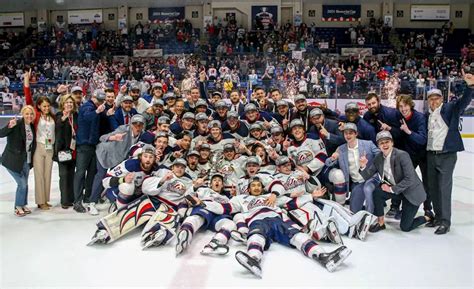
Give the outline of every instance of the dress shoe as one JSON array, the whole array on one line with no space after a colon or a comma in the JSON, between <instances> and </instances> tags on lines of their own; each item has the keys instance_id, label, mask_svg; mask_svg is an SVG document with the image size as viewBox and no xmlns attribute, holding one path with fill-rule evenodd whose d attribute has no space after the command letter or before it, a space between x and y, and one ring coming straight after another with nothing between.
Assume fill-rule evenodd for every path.
<instances>
[{"instance_id":1,"label":"dress shoe","mask_svg":"<svg viewBox=\"0 0 474 289\"><path fill-rule=\"evenodd\" d=\"M76 203L73 208L76 212L81 213L85 213L86 211L86 210L82 204L80 203Z\"/></svg>"},{"instance_id":2,"label":"dress shoe","mask_svg":"<svg viewBox=\"0 0 474 289\"><path fill-rule=\"evenodd\" d=\"M369 228L369 232L374 233L375 233L382 230L386 229L386 228L385 224L380 225L378 222L376 223Z\"/></svg>"},{"instance_id":3,"label":"dress shoe","mask_svg":"<svg viewBox=\"0 0 474 289\"><path fill-rule=\"evenodd\" d=\"M436 219L432 219L431 221L427 222L425 226L428 227L436 227L441 225L440 221Z\"/></svg>"},{"instance_id":4,"label":"dress shoe","mask_svg":"<svg viewBox=\"0 0 474 289\"><path fill-rule=\"evenodd\" d=\"M435 234L440 235L446 234L446 233L450 231L450 226L449 226L442 224L444 225L440 225L435 232Z\"/></svg>"},{"instance_id":5,"label":"dress shoe","mask_svg":"<svg viewBox=\"0 0 474 289\"><path fill-rule=\"evenodd\" d=\"M44 210L48 210L51 208L45 204L39 204L38 207L39 209Z\"/></svg>"}]
</instances>

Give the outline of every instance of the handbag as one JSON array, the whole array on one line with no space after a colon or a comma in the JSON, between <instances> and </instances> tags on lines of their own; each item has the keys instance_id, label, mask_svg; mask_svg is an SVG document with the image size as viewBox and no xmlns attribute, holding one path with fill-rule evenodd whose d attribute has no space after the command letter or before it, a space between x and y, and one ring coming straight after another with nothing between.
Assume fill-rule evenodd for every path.
<instances>
[{"instance_id":1,"label":"handbag","mask_svg":"<svg viewBox=\"0 0 474 289\"><path fill-rule=\"evenodd\" d=\"M70 150L63 150L58 152L58 162L64 162L71 161L73 157L72 155L72 151Z\"/></svg>"}]
</instances>

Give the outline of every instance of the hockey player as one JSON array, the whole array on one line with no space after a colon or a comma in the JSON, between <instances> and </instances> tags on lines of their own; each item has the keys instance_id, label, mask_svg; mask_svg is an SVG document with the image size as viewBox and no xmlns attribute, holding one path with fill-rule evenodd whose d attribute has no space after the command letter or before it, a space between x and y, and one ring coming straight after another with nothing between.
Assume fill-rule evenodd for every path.
<instances>
[{"instance_id":1,"label":"hockey player","mask_svg":"<svg viewBox=\"0 0 474 289\"><path fill-rule=\"evenodd\" d=\"M266 190L270 192L274 192L276 196L280 195L284 193L284 188L280 181L274 179L271 173L265 172L260 172L261 161L259 157L255 156L252 156L247 158L245 165L245 176L241 177L238 181L237 186L237 195L248 195L249 182L255 177L259 177L263 182ZM272 205L275 203L275 199L273 196L270 202Z\"/></svg>"},{"instance_id":2,"label":"hockey player","mask_svg":"<svg viewBox=\"0 0 474 289\"><path fill-rule=\"evenodd\" d=\"M262 272L260 264L263 256L263 251L268 249L273 241L291 247L295 247L302 251L305 255L316 260L324 266L331 272L335 270L350 254L351 250L344 246L342 246L331 252L327 253L306 234L302 233L297 229L293 227L294 223L290 220L283 220L281 209L268 204L268 198L276 193L268 193L264 190L264 186L260 178L254 177L249 183L249 195L242 195L232 198L229 204L225 205L219 204L215 202L204 202L208 210L218 214L230 214L240 212L244 215L249 231L247 245L247 252L239 251L235 255L238 262L253 274L261 278ZM314 198L310 194L305 198ZM282 202L286 202L286 198L281 198ZM315 197L319 197L318 193Z\"/></svg>"},{"instance_id":3,"label":"hockey player","mask_svg":"<svg viewBox=\"0 0 474 289\"><path fill-rule=\"evenodd\" d=\"M187 208L186 203L184 200L185 195L189 195L193 191L193 182L190 176L185 173L187 162L180 158L175 160L170 170L165 168L158 170L153 176L146 179L142 184L143 193L151 197L157 208L159 204L161 206L146 225L142 232L142 243L145 248L155 246L166 245L174 238L178 224L178 216L183 217ZM194 183L197 188L203 184Z\"/></svg>"},{"instance_id":4,"label":"hockey player","mask_svg":"<svg viewBox=\"0 0 474 289\"><path fill-rule=\"evenodd\" d=\"M190 244L193 236L200 228L204 229L208 229L216 232L212 239L204 248L200 253L204 255L224 255L228 253L229 249L227 245L230 237L231 231L235 230L236 226L229 215L218 215L209 211L202 205L202 201L213 201L225 205L229 203L229 196L225 195L224 186L224 176L220 174L214 174L211 178L210 187L205 187L199 188L196 192L191 195L197 205L192 210L189 216L183 221L177 236L176 255L181 254Z\"/></svg>"},{"instance_id":5,"label":"hockey player","mask_svg":"<svg viewBox=\"0 0 474 289\"><path fill-rule=\"evenodd\" d=\"M234 189L239 179L246 174L243 169L245 161L248 157L242 156L237 157L235 145L231 143L226 143L224 147L222 158L218 160L214 166L213 171L224 176L224 187L227 192L231 192L233 187Z\"/></svg>"},{"instance_id":6,"label":"hockey player","mask_svg":"<svg viewBox=\"0 0 474 289\"><path fill-rule=\"evenodd\" d=\"M294 140L288 148L288 155L295 163L299 167L312 176L317 176L321 183L325 186L330 183L334 186L334 196L336 201L341 204L344 204L346 199L346 184L343 172L339 169L327 167L326 168L325 163L327 156L324 144L317 136L310 133L306 134L303 122L299 119L293 119L290 124L290 131Z\"/></svg>"},{"instance_id":7,"label":"hockey player","mask_svg":"<svg viewBox=\"0 0 474 289\"><path fill-rule=\"evenodd\" d=\"M230 133L233 137L237 139L241 139L245 138L249 135L249 131L247 125L241 120L239 120L239 116L237 111L228 111L227 114L227 121L222 124L222 128L225 133Z\"/></svg>"}]
</instances>

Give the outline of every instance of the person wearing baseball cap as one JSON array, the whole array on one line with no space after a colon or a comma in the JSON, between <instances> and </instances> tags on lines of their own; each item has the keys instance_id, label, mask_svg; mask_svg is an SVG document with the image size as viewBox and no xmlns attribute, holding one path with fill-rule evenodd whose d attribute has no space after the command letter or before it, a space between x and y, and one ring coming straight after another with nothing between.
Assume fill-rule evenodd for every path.
<instances>
[{"instance_id":1,"label":"person wearing baseball cap","mask_svg":"<svg viewBox=\"0 0 474 289\"><path fill-rule=\"evenodd\" d=\"M345 115L339 117L343 122L347 122L356 123L358 130L358 139L369 140L376 144L376 131L374 127L364 119L360 116L359 111L360 113L359 105L355 102L348 102L345 106Z\"/></svg>"},{"instance_id":2,"label":"person wearing baseball cap","mask_svg":"<svg viewBox=\"0 0 474 289\"><path fill-rule=\"evenodd\" d=\"M177 121L170 125L170 131L174 134L176 135L180 133L185 130L190 131L194 130L195 117L194 113L189 112L185 112L182 116L181 120Z\"/></svg>"},{"instance_id":3,"label":"person wearing baseball cap","mask_svg":"<svg viewBox=\"0 0 474 289\"><path fill-rule=\"evenodd\" d=\"M193 180L194 180L200 177L199 172L200 174L200 170L198 168L200 154L197 150L192 150L187 153L186 157L187 163L186 173L190 175Z\"/></svg>"},{"instance_id":4,"label":"person wearing baseball cap","mask_svg":"<svg viewBox=\"0 0 474 289\"><path fill-rule=\"evenodd\" d=\"M344 139L342 134L339 128L337 121L326 118L323 112L320 108L315 108L310 111L310 122L311 124L308 130L309 133L313 133L319 135L321 139L324 143L326 147L327 154L332 156L332 153L336 151L337 147L344 143Z\"/></svg>"},{"instance_id":5,"label":"person wearing baseball cap","mask_svg":"<svg viewBox=\"0 0 474 289\"><path fill-rule=\"evenodd\" d=\"M384 130L377 133L376 140L379 148L381 152L374 157L373 162L369 165L366 155L360 156L359 160L361 176L366 180L371 179L376 173L380 178L381 182L379 186L376 186L373 192L374 210L374 214L377 218L377 222L370 227L369 231L373 233L386 229L384 217L384 207L387 200L394 198L400 198L402 201L402 208L400 225L401 231L408 232L432 220L432 216L422 216L416 217L417 212L420 205L426 198L426 193L407 152L394 148L393 138L390 132Z\"/></svg>"},{"instance_id":6,"label":"person wearing baseball cap","mask_svg":"<svg viewBox=\"0 0 474 289\"><path fill-rule=\"evenodd\" d=\"M282 99L277 101L275 107L275 112L273 116L277 121L279 124L281 126L286 130L288 127L289 122L292 118L293 114L288 102L287 101Z\"/></svg>"},{"instance_id":7,"label":"person wearing baseball cap","mask_svg":"<svg viewBox=\"0 0 474 289\"><path fill-rule=\"evenodd\" d=\"M218 100L214 105L215 111L212 115L212 118L219 121L224 122L226 121L228 109L227 103L223 100Z\"/></svg>"},{"instance_id":8,"label":"person wearing baseball cap","mask_svg":"<svg viewBox=\"0 0 474 289\"><path fill-rule=\"evenodd\" d=\"M350 206L351 211L356 213L362 210L365 201L365 210L371 213L374 213L374 205L372 195L376 185L378 185L376 177L366 180L359 174L359 157L365 156L370 164L374 158L380 151L371 140L366 140L358 139L357 135L358 131L357 125L350 122L348 122L343 125L343 135L346 142L338 147L336 151L331 154L330 158L326 161L326 165L330 167L337 163L338 167L342 170L347 185L346 190L351 191Z\"/></svg>"},{"instance_id":9,"label":"person wearing baseball cap","mask_svg":"<svg viewBox=\"0 0 474 289\"><path fill-rule=\"evenodd\" d=\"M71 89L71 93L75 100L76 104L78 107L82 104L84 99L83 98L83 91L81 87L79 86L73 86Z\"/></svg>"},{"instance_id":10,"label":"person wearing baseball cap","mask_svg":"<svg viewBox=\"0 0 474 289\"><path fill-rule=\"evenodd\" d=\"M164 91L163 90L163 86L161 82L154 82L151 87L150 93L151 95L151 99L150 97L149 102L153 104L155 100L162 100Z\"/></svg>"},{"instance_id":11,"label":"person wearing baseball cap","mask_svg":"<svg viewBox=\"0 0 474 289\"><path fill-rule=\"evenodd\" d=\"M269 124L274 120L272 116L267 112L258 110L257 106L253 103L250 103L245 106L244 111L244 120L248 126L258 121Z\"/></svg>"},{"instance_id":12,"label":"person wearing baseball cap","mask_svg":"<svg viewBox=\"0 0 474 289\"><path fill-rule=\"evenodd\" d=\"M133 98L129 95L122 97L120 106L117 110L116 108L114 115L110 116L109 117L109 123L112 130L114 130L121 125L125 125L130 124L130 121L133 116L134 115L138 113L136 109L132 106L134 105Z\"/></svg>"},{"instance_id":13,"label":"person wearing baseball cap","mask_svg":"<svg viewBox=\"0 0 474 289\"><path fill-rule=\"evenodd\" d=\"M429 110L427 114L428 124L427 153L427 168L428 190L432 198L436 221L432 222L430 226L439 226L435 233L438 234L445 234L450 231L451 221L451 201L453 178L453 173L457 159L457 152L465 150L459 130L459 121L460 117L472 100L474 84L474 74L463 74L463 79L467 85L461 97L454 101L443 103L443 98L439 90L430 90L427 95L428 99Z\"/></svg>"},{"instance_id":14,"label":"person wearing baseball cap","mask_svg":"<svg viewBox=\"0 0 474 289\"><path fill-rule=\"evenodd\" d=\"M247 137L249 133L248 127L243 121L239 119L239 114L235 111L231 110L227 112L227 114L226 121L222 123L222 128L225 133L228 133L235 137L239 139Z\"/></svg>"}]
</instances>

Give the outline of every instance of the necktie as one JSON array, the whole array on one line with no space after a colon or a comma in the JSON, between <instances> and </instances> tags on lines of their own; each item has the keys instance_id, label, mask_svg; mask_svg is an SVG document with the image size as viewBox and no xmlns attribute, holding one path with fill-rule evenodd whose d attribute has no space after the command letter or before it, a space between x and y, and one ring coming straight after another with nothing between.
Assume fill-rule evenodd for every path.
<instances>
[{"instance_id":1,"label":"necktie","mask_svg":"<svg viewBox=\"0 0 474 289\"><path fill-rule=\"evenodd\" d=\"M129 116L128 113L125 117L125 124L129 124Z\"/></svg>"}]
</instances>

